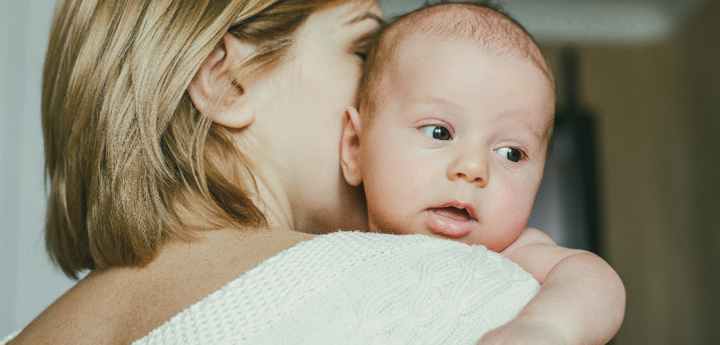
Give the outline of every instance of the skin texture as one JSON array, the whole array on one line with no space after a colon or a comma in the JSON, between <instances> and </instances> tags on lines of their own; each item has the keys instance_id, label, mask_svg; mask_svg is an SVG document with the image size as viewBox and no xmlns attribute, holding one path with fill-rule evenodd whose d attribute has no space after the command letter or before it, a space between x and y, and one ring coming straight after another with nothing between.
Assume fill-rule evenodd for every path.
<instances>
[{"instance_id":1,"label":"skin texture","mask_svg":"<svg viewBox=\"0 0 720 345\"><path fill-rule=\"evenodd\" d=\"M272 224L268 230L228 229L213 231L197 231L198 240L190 243L168 243L151 264L141 269L120 267L93 271L39 315L11 344L129 344L161 325L173 316L277 253L314 237L297 231L318 224L326 224L322 231L353 225L358 228L365 224L364 199L338 186L340 175L338 163L340 135L345 108L355 104L354 96L367 48L360 39L376 30L382 14L376 1L361 0L326 9L312 15L301 28L288 59L275 69L254 79L235 80L245 90L244 94L222 94L218 108L208 108L225 84L223 73L244 59L253 48L227 35L209 56L196 75L188 89L191 99L203 115L212 117L219 124L238 129L235 138L253 162L260 193L257 197ZM181 215L201 229L205 226L192 212ZM343 220L344 212L356 212Z\"/></svg>"},{"instance_id":2,"label":"skin texture","mask_svg":"<svg viewBox=\"0 0 720 345\"><path fill-rule=\"evenodd\" d=\"M370 230L403 234L417 233L450 238L469 244L481 244L498 253L516 240L525 228L542 175L550 127L554 112L554 92L544 74L528 61L489 53L476 45L457 41L432 41L416 36L404 43L392 62L387 83L383 88L394 91L384 97L369 120L363 121L354 109L350 109L346 137L356 138L344 153L343 166L348 181L355 186L363 182L368 201ZM448 137L433 138L433 131L445 131Z\"/></svg>"}]
</instances>

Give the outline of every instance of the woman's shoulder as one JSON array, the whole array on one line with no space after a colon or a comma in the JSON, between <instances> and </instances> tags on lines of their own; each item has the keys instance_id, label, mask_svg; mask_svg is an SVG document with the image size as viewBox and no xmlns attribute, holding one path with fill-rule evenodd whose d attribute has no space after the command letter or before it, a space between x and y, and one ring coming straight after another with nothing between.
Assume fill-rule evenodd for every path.
<instances>
[{"instance_id":1,"label":"woman's shoulder","mask_svg":"<svg viewBox=\"0 0 720 345\"><path fill-rule=\"evenodd\" d=\"M383 318L396 317L410 310L421 310L423 315L439 315L432 308L462 311L468 309L448 307L462 304L471 307L464 317L476 320L481 314L490 320L474 328L481 330L513 317L537 291L537 282L518 266L480 246L474 246L418 235L405 236L355 232L336 232L302 242L274 256L176 316L136 344L183 343L215 343L225 339L261 344L306 341L306 343L348 343L337 337L350 332L355 340L363 339L371 343L384 340L374 337L385 332L357 331L382 324ZM477 314L473 309L482 311L481 305L495 306L504 313ZM442 296L434 295L438 290Z\"/></svg>"},{"instance_id":2,"label":"woman's shoulder","mask_svg":"<svg viewBox=\"0 0 720 345\"><path fill-rule=\"evenodd\" d=\"M330 255L361 255L369 253L395 253L401 251L417 251L421 248L432 247L459 250L470 250L474 248L479 251L485 251L490 252L483 246L470 246L464 243L417 234L413 235L401 235L355 231L340 231L316 237L310 241L299 243L296 247L303 251L303 246L322 247L336 248L327 253ZM350 248L356 250L352 252L346 251Z\"/></svg>"},{"instance_id":3,"label":"woman's shoulder","mask_svg":"<svg viewBox=\"0 0 720 345\"><path fill-rule=\"evenodd\" d=\"M334 255L358 259L362 259L362 262L375 261L382 262L384 266L373 268L374 272L383 272L385 268L392 271L403 270L425 273L432 269L445 270L455 265L471 272L475 275L482 275L485 280L494 275L506 275L517 281L529 281L536 284L532 276L518 265L498 253L489 250L483 245L468 245L460 242L423 235L399 235L375 233L353 232L339 232L315 238L318 246L327 247L328 251L335 251Z\"/></svg>"},{"instance_id":4,"label":"woman's shoulder","mask_svg":"<svg viewBox=\"0 0 720 345\"><path fill-rule=\"evenodd\" d=\"M386 256L390 258L387 266L402 265L408 269L414 265L405 266L404 262L417 264L427 262L442 264L446 261L459 262L466 264L481 265L485 263L492 263L502 267L501 271L511 271L517 279L522 280L532 279L531 275L525 271L518 265L498 253L489 250L483 245L471 245L446 239L437 238L419 234L409 235L400 235L351 231L343 231L317 237L311 241L300 243L297 249L317 252L317 247L324 247L322 253L332 256L341 256L350 260L354 257L372 256L381 259ZM302 245L310 245L306 248L302 248Z\"/></svg>"}]
</instances>

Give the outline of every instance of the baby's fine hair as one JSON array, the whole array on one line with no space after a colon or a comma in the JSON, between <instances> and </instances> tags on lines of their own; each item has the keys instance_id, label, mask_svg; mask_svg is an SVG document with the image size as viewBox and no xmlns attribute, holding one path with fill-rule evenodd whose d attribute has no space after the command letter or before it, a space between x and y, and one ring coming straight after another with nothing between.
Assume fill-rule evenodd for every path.
<instances>
[{"instance_id":1,"label":"baby's fine hair","mask_svg":"<svg viewBox=\"0 0 720 345\"><path fill-rule=\"evenodd\" d=\"M359 108L365 119L375 112L389 69L393 64L396 51L410 38L416 35L432 40L453 40L477 45L492 54L512 57L530 61L546 76L554 89L554 80L547 64L540 50L531 36L519 23L510 17L497 5L489 1L459 2L443 1L439 3L427 6L397 18L383 28L378 37L377 43L368 55L359 91Z\"/></svg>"}]
</instances>

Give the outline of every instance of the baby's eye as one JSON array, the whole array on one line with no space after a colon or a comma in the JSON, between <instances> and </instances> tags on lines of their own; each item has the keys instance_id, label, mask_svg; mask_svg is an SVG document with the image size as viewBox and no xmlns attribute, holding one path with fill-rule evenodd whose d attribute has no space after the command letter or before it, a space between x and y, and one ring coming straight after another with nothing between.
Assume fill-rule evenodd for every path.
<instances>
[{"instance_id":1,"label":"baby's eye","mask_svg":"<svg viewBox=\"0 0 720 345\"><path fill-rule=\"evenodd\" d=\"M432 125L427 126L423 126L418 129L425 135L431 138L438 140L451 140L452 136L450 132L447 128L440 126Z\"/></svg>"},{"instance_id":2,"label":"baby's eye","mask_svg":"<svg viewBox=\"0 0 720 345\"><path fill-rule=\"evenodd\" d=\"M520 150L513 148L507 147L506 147L495 150L496 153L505 158L513 162L519 162L522 158L523 154Z\"/></svg>"},{"instance_id":3,"label":"baby's eye","mask_svg":"<svg viewBox=\"0 0 720 345\"><path fill-rule=\"evenodd\" d=\"M355 55L359 57L360 57L360 59L364 62L366 61L368 56L367 57L367 53L361 52L356 52Z\"/></svg>"}]
</instances>

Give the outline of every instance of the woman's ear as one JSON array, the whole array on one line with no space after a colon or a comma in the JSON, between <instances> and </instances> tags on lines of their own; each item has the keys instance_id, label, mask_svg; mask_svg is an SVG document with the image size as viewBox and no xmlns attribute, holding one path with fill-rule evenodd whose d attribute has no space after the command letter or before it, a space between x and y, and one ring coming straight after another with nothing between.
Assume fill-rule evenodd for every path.
<instances>
[{"instance_id":1,"label":"woman's ear","mask_svg":"<svg viewBox=\"0 0 720 345\"><path fill-rule=\"evenodd\" d=\"M361 123L358 112L354 107L350 107L345 110L344 127L342 134L340 151L341 153L341 165L346 182L353 186L359 186L362 181L359 158Z\"/></svg>"},{"instance_id":2,"label":"woman's ear","mask_svg":"<svg viewBox=\"0 0 720 345\"><path fill-rule=\"evenodd\" d=\"M242 128L251 124L254 120L254 112L249 108L248 101L244 98L245 90L243 84L233 76L233 69L250 56L254 50L252 46L242 42L230 33L226 33L220 43L216 46L203 63L189 85L187 91L193 103L200 113L211 118L215 123L232 128Z\"/></svg>"}]
</instances>

